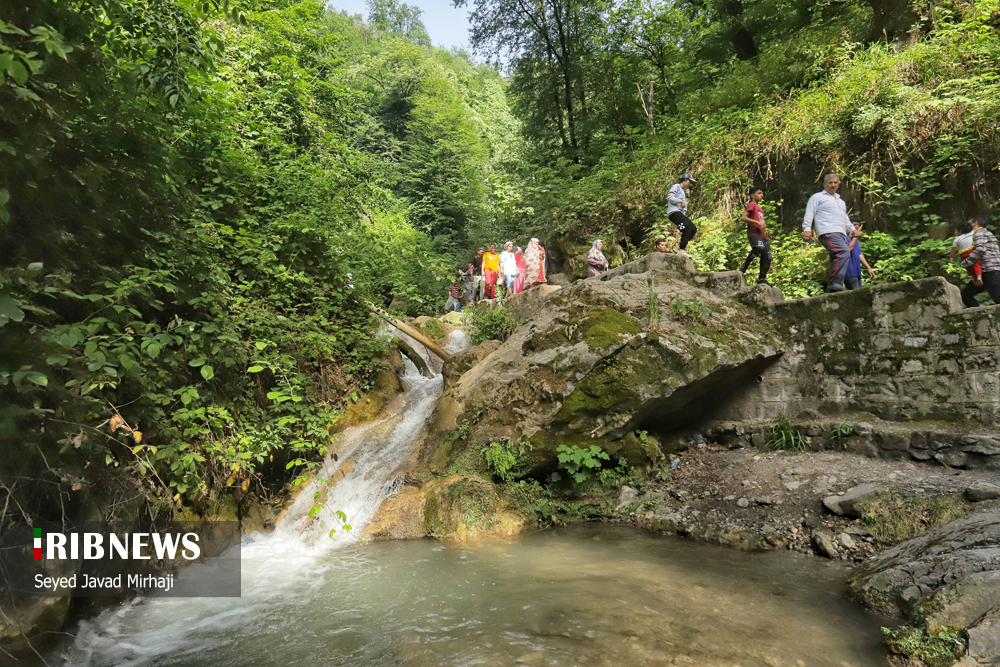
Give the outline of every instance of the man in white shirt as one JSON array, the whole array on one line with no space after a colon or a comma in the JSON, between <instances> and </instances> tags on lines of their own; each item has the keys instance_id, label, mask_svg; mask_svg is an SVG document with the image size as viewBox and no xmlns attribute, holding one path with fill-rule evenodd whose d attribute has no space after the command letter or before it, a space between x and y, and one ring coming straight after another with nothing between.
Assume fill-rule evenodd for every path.
<instances>
[{"instance_id":1,"label":"man in white shirt","mask_svg":"<svg viewBox=\"0 0 1000 667\"><path fill-rule=\"evenodd\" d=\"M803 224L803 240L808 241L812 238L814 226L819 241L830 255L830 264L826 292L843 292L850 255L849 238L856 235L855 229L848 216L845 202L837 193L840 178L835 174L827 174L824 178L824 190L813 195L808 201Z\"/></svg>"},{"instance_id":2,"label":"man in white shirt","mask_svg":"<svg viewBox=\"0 0 1000 667\"><path fill-rule=\"evenodd\" d=\"M499 260L500 268L505 277L508 294L512 293L513 286L518 274L518 269L515 256L513 252L513 242L509 241L505 243L503 251L500 255Z\"/></svg>"},{"instance_id":3,"label":"man in white shirt","mask_svg":"<svg viewBox=\"0 0 1000 667\"><path fill-rule=\"evenodd\" d=\"M668 206L668 219L675 224L681 233L678 252L682 255L688 256L686 249L688 243L697 234L697 228L687 216L687 208L690 185L694 180L690 173L683 173L667 194Z\"/></svg>"}]
</instances>

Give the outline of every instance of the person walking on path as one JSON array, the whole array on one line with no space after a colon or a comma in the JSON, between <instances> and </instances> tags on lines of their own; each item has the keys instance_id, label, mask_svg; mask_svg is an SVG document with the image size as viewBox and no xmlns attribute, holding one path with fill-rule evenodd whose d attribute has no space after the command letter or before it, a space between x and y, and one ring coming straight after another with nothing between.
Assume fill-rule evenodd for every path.
<instances>
[{"instance_id":1,"label":"person walking on path","mask_svg":"<svg viewBox=\"0 0 1000 667\"><path fill-rule=\"evenodd\" d=\"M515 261L518 270L518 274L514 282L513 291L514 294L519 294L524 290L524 286L526 274L526 265L522 249L519 245L514 251Z\"/></svg>"},{"instance_id":2,"label":"person walking on path","mask_svg":"<svg viewBox=\"0 0 1000 667\"><path fill-rule=\"evenodd\" d=\"M687 216L689 191L694 179L690 173L683 173L668 192L668 218L678 229L681 233L678 253L689 257L686 249L687 245L696 236L697 228Z\"/></svg>"},{"instance_id":3,"label":"person walking on path","mask_svg":"<svg viewBox=\"0 0 1000 667\"><path fill-rule=\"evenodd\" d=\"M986 228L988 221L987 216L979 216L969 221L972 227L974 247L966 258L962 260L962 266L968 269L978 261L981 267L981 278L978 285L973 279L961 292L962 299L965 306L970 308L979 306L975 296L985 290L989 295L995 304L1000 304L1000 245L993 233Z\"/></svg>"},{"instance_id":4,"label":"person walking on path","mask_svg":"<svg viewBox=\"0 0 1000 667\"><path fill-rule=\"evenodd\" d=\"M974 233L970 222L963 222L957 225L957 235L953 243L950 255L950 262L954 262L957 251L961 261L967 258L974 248ZM976 260L975 263L968 267L966 270L972 281L977 286L983 286L982 277L981 260Z\"/></svg>"},{"instance_id":5,"label":"person walking on path","mask_svg":"<svg viewBox=\"0 0 1000 667\"><path fill-rule=\"evenodd\" d=\"M448 298L445 307L445 314L453 310L456 312L461 312L461 305L460 301L462 292L462 287L459 283L460 278L463 274L461 269L457 270L458 276L448 288Z\"/></svg>"},{"instance_id":6,"label":"person walking on path","mask_svg":"<svg viewBox=\"0 0 1000 667\"><path fill-rule=\"evenodd\" d=\"M468 264L464 267L460 267L458 273L464 283L466 294L466 301L467 305L473 305L473 269L472 264Z\"/></svg>"},{"instance_id":7,"label":"person walking on path","mask_svg":"<svg viewBox=\"0 0 1000 667\"><path fill-rule=\"evenodd\" d=\"M482 271L483 267L484 248L479 247L476 256L471 263L472 269L473 297L469 303L474 303L484 298L485 294L485 278Z\"/></svg>"},{"instance_id":8,"label":"person walking on path","mask_svg":"<svg viewBox=\"0 0 1000 667\"><path fill-rule=\"evenodd\" d=\"M600 275L604 273L608 270L608 263L602 252L603 242L601 239L596 239L587 255L588 269L588 277L592 277Z\"/></svg>"},{"instance_id":9,"label":"person walking on path","mask_svg":"<svg viewBox=\"0 0 1000 667\"><path fill-rule=\"evenodd\" d=\"M482 266L482 270L485 280L485 298L490 299L495 298L495 289L497 280L499 273L499 257L496 252L496 245L491 243L489 251L483 255Z\"/></svg>"},{"instance_id":10,"label":"person walking on path","mask_svg":"<svg viewBox=\"0 0 1000 667\"><path fill-rule=\"evenodd\" d=\"M526 275L524 285L525 290L529 289L535 285L545 283L546 281L544 270L544 251L540 246L537 238L531 238L525 251Z\"/></svg>"},{"instance_id":11,"label":"person walking on path","mask_svg":"<svg viewBox=\"0 0 1000 667\"><path fill-rule=\"evenodd\" d=\"M855 230L855 234L849 243L850 253L847 272L845 278L845 287L849 290L859 289L863 286L862 271L862 265L867 271L870 279L874 279L875 275L874 271L867 261L862 252L860 238L862 234L863 224L858 216L850 216L849 218Z\"/></svg>"},{"instance_id":12,"label":"person walking on path","mask_svg":"<svg viewBox=\"0 0 1000 667\"><path fill-rule=\"evenodd\" d=\"M741 220L747 224L747 233L750 246L750 252L740 269L741 273L746 274L754 257L759 257L760 261L757 284L772 285L767 280L767 275L772 262L772 254L765 224L764 212L760 204L764 196L764 189L752 186L749 190L750 202L742 214Z\"/></svg>"},{"instance_id":13,"label":"person walking on path","mask_svg":"<svg viewBox=\"0 0 1000 667\"><path fill-rule=\"evenodd\" d=\"M514 255L513 246L513 242L509 241L504 244L504 249L499 258L501 272L504 276L506 284L506 289L509 295L513 293L514 283L517 277L518 273L517 263Z\"/></svg>"},{"instance_id":14,"label":"person walking on path","mask_svg":"<svg viewBox=\"0 0 1000 667\"><path fill-rule=\"evenodd\" d=\"M812 238L814 226L820 243L829 252L830 260L826 292L843 292L850 251L847 239L855 234L854 227L848 217L845 201L837 194L840 180L837 174L827 174L823 180L824 189L811 197L808 202L803 223L803 240L808 241Z\"/></svg>"}]
</instances>

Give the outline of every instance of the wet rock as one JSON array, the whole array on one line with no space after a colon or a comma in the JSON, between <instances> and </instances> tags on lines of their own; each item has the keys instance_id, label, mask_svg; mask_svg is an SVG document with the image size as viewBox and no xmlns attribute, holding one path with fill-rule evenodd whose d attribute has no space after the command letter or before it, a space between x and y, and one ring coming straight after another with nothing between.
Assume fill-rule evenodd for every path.
<instances>
[{"instance_id":1,"label":"wet rock","mask_svg":"<svg viewBox=\"0 0 1000 667\"><path fill-rule=\"evenodd\" d=\"M963 496L970 502L980 502L1000 498L1000 485L993 484L985 482L976 482L965 489Z\"/></svg>"},{"instance_id":2,"label":"wet rock","mask_svg":"<svg viewBox=\"0 0 1000 667\"><path fill-rule=\"evenodd\" d=\"M453 385L463 374L482 361L493 352L500 347L501 342L497 340L488 340L475 346L469 347L462 351L451 356L442 366L442 377L446 387Z\"/></svg>"},{"instance_id":3,"label":"wet rock","mask_svg":"<svg viewBox=\"0 0 1000 667\"><path fill-rule=\"evenodd\" d=\"M814 530L812 534L812 542L818 553L823 556L832 559L838 559L839 555L834 542L834 537L829 531L823 530Z\"/></svg>"},{"instance_id":4,"label":"wet rock","mask_svg":"<svg viewBox=\"0 0 1000 667\"><path fill-rule=\"evenodd\" d=\"M833 513L842 516L850 516L855 517L860 516L858 506L865 501L870 499L879 494L882 490L871 484L861 484L850 489L842 495L838 496L829 496L823 499L823 503L826 508Z\"/></svg>"},{"instance_id":5,"label":"wet rock","mask_svg":"<svg viewBox=\"0 0 1000 667\"><path fill-rule=\"evenodd\" d=\"M869 560L856 571L850 583L851 591L863 601L874 607L892 613L920 612L934 627L963 627L973 620L973 616L984 613L984 604L991 604L1000 597L989 590L1000 591L1000 507L951 522L896 546Z\"/></svg>"}]
</instances>

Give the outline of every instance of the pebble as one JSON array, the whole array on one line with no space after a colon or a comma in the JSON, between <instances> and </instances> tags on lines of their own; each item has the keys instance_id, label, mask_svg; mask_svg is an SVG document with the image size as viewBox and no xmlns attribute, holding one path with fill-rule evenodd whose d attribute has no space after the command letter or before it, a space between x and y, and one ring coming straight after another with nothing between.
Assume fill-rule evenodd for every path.
<instances>
[{"instance_id":1,"label":"pebble","mask_svg":"<svg viewBox=\"0 0 1000 667\"><path fill-rule=\"evenodd\" d=\"M799 488L804 482L798 481L788 481L783 484L784 488L788 491L793 491Z\"/></svg>"},{"instance_id":2,"label":"pebble","mask_svg":"<svg viewBox=\"0 0 1000 667\"><path fill-rule=\"evenodd\" d=\"M853 538L846 532L842 532L837 536L837 540L840 544L840 545L846 549L853 549L857 546Z\"/></svg>"},{"instance_id":3,"label":"pebble","mask_svg":"<svg viewBox=\"0 0 1000 667\"><path fill-rule=\"evenodd\" d=\"M742 507L740 508L745 508L749 506L750 502L747 498L743 497L740 497L736 502L737 506Z\"/></svg>"},{"instance_id":4,"label":"pebble","mask_svg":"<svg viewBox=\"0 0 1000 667\"><path fill-rule=\"evenodd\" d=\"M726 495L723 499L724 501L729 502L736 500L736 496L734 495Z\"/></svg>"}]
</instances>

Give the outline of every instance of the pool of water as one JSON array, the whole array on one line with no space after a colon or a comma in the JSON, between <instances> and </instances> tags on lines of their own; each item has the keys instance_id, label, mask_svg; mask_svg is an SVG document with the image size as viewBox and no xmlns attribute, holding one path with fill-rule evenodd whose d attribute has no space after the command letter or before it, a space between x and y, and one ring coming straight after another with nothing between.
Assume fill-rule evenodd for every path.
<instances>
[{"instance_id":1,"label":"pool of water","mask_svg":"<svg viewBox=\"0 0 1000 667\"><path fill-rule=\"evenodd\" d=\"M50 664L220 667L312 665L366 667L430 667L475 665L618 666L696 665L702 667L866 667L886 664L877 624L842 595L848 570L838 564L787 552L750 554L670 537L658 537L623 526L588 524L534 533L508 541L458 544L424 540L374 543L319 552L288 540L269 544L267 538L243 549L244 585L241 599L163 599L138 601L107 611L77 627L73 644L49 659Z\"/></svg>"}]
</instances>

